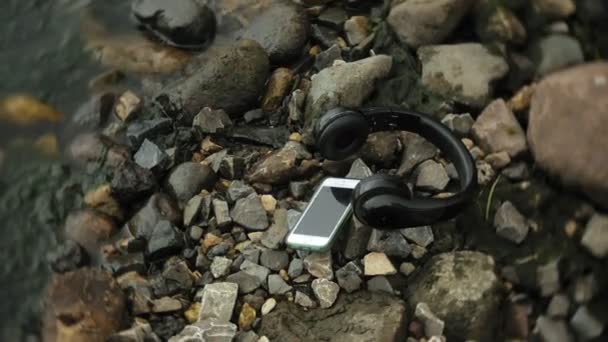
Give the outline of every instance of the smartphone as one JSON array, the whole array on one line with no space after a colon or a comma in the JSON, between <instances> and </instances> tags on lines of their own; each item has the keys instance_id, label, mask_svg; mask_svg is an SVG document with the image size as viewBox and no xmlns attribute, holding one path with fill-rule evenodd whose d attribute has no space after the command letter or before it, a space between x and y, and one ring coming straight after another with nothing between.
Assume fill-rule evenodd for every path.
<instances>
[{"instance_id":1,"label":"smartphone","mask_svg":"<svg viewBox=\"0 0 608 342\"><path fill-rule=\"evenodd\" d=\"M360 180L356 179L334 178L329 177L323 180L313 196L305 210L288 236L286 242L288 247L295 249L308 250L318 252L328 250L331 246L340 229L349 219L352 214L351 196L354 189Z\"/></svg>"}]
</instances>

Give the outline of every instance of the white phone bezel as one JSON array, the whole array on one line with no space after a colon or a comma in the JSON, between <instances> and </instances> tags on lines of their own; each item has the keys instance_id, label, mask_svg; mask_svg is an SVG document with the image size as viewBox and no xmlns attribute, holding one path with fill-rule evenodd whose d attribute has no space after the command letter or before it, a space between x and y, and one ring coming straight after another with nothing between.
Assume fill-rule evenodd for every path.
<instances>
[{"instance_id":1,"label":"white phone bezel","mask_svg":"<svg viewBox=\"0 0 608 342\"><path fill-rule=\"evenodd\" d=\"M332 240L334 239L340 225L344 223L344 222L352 212L352 206L350 203L336 224L338 227L334 227L329 237L300 234L296 233L298 226L305 217L309 210L310 206L307 207L295 224L293 229L288 236L286 241L288 246L298 249L299 248L317 250L321 250L327 247ZM309 203L313 203L321 191L324 187L333 188L341 188L354 189L360 181L359 179L349 179L328 177L320 185L311 199Z\"/></svg>"}]
</instances>

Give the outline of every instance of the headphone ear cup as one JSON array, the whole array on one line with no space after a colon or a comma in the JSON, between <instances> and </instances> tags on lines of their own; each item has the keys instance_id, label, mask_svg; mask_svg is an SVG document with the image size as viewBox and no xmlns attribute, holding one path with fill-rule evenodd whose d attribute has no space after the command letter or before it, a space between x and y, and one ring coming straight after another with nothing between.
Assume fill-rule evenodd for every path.
<instances>
[{"instance_id":1,"label":"headphone ear cup","mask_svg":"<svg viewBox=\"0 0 608 342\"><path fill-rule=\"evenodd\" d=\"M413 197L412 191L398 177L387 175L374 175L363 180L358 184L353 193L353 204L355 216L362 222L373 227L383 228L384 227L394 227L395 222L403 222L402 214L404 214L399 204L408 199Z\"/></svg>"},{"instance_id":2,"label":"headphone ear cup","mask_svg":"<svg viewBox=\"0 0 608 342\"><path fill-rule=\"evenodd\" d=\"M323 157L330 160L342 160L357 152L363 145L366 141L369 131L369 124L367 119L359 112L343 109L337 109L326 113L319 121L316 134L317 140L317 148Z\"/></svg>"}]
</instances>

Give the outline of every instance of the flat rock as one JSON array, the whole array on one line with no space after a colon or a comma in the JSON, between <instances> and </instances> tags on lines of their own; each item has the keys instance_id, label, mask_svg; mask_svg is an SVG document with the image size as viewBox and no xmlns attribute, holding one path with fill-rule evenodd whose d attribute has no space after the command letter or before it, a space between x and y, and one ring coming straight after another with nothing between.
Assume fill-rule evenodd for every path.
<instances>
[{"instance_id":1,"label":"flat rock","mask_svg":"<svg viewBox=\"0 0 608 342\"><path fill-rule=\"evenodd\" d=\"M472 128L472 134L475 140L484 151L488 153L495 153L503 151L508 152L510 157L515 157L523 153L527 150L527 143L525 133L513 113L502 99L497 99L489 104L479 116Z\"/></svg>"},{"instance_id":2,"label":"flat rock","mask_svg":"<svg viewBox=\"0 0 608 342\"><path fill-rule=\"evenodd\" d=\"M169 156L155 144L147 139L144 140L139 149L134 156L134 161L140 166L146 169L151 170L163 169L169 162Z\"/></svg>"},{"instance_id":3,"label":"flat rock","mask_svg":"<svg viewBox=\"0 0 608 342\"><path fill-rule=\"evenodd\" d=\"M428 247L434 240L434 235L431 226L421 226L419 227L405 228L400 230L400 233L407 239L413 242L422 247Z\"/></svg>"},{"instance_id":4,"label":"flat rock","mask_svg":"<svg viewBox=\"0 0 608 342\"><path fill-rule=\"evenodd\" d=\"M265 250L261 252L260 263L264 266L272 270L277 272L288 267L289 263L289 257L286 251L270 250Z\"/></svg>"},{"instance_id":5,"label":"flat rock","mask_svg":"<svg viewBox=\"0 0 608 342\"><path fill-rule=\"evenodd\" d=\"M242 198L244 198L253 193L255 193L255 189L241 180L234 180L230 185L226 193L227 194L227 198L230 203L233 203Z\"/></svg>"},{"instance_id":6,"label":"flat rock","mask_svg":"<svg viewBox=\"0 0 608 342\"><path fill-rule=\"evenodd\" d=\"M246 180L252 183L279 184L283 184L288 182L294 174L296 170L297 153L295 151L288 149L281 149L270 154L264 157L249 169L245 176Z\"/></svg>"},{"instance_id":7,"label":"flat rock","mask_svg":"<svg viewBox=\"0 0 608 342\"><path fill-rule=\"evenodd\" d=\"M438 154L438 148L421 136L412 134L413 135L408 135L406 141L404 142L405 146L402 153L401 163L397 172L397 175L402 176L408 174L419 164L434 157Z\"/></svg>"},{"instance_id":8,"label":"flat rock","mask_svg":"<svg viewBox=\"0 0 608 342\"><path fill-rule=\"evenodd\" d=\"M248 260L246 260L241 264L240 268L242 271L258 278L261 284L265 284L268 276L271 272L269 268L261 265L256 264Z\"/></svg>"},{"instance_id":9,"label":"flat rock","mask_svg":"<svg viewBox=\"0 0 608 342\"><path fill-rule=\"evenodd\" d=\"M445 322L445 336L450 340L464 340L468 339L481 340L493 340L498 321L494 318L498 315L499 306L502 300L501 284L494 271L495 264L490 256L478 252L463 251L436 255L427 262L414 278L408 279L407 296L410 303L415 304L422 302L427 303L429 307L437 317Z\"/></svg>"},{"instance_id":10,"label":"flat rock","mask_svg":"<svg viewBox=\"0 0 608 342\"><path fill-rule=\"evenodd\" d=\"M196 65L188 68L186 75L164 88L156 97L157 101L161 104L166 112L182 115L185 122L190 124L195 116L205 107L224 110L230 115L241 114L256 102L262 91L269 72L269 61L266 53L259 43L249 40L242 40L232 46L212 48L197 56Z\"/></svg>"},{"instance_id":11,"label":"flat rock","mask_svg":"<svg viewBox=\"0 0 608 342\"><path fill-rule=\"evenodd\" d=\"M389 275L396 274L397 271L387 256L383 253L372 252L366 255L363 260L364 264L364 272L366 276L385 275Z\"/></svg>"},{"instance_id":12,"label":"flat rock","mask_svg":"<svg viewBox=\"0 0 608 342\"><path fill-rule=\"evenodd\" d=\"M220 322L229 322L232 316L238 293L238 284L224 282L222 283L215 283L206 285L203 290L201 304L201 309L199 315L199 321L203 321L207 319L214 319Z\"/></svg>"},{"instance_id":13,"label":"flat rock","mask_svg":"<svg viewBox=\"0 0 608 342\"><path fill-rule=\"evenodd\" d=\"M522 242L526 237L529 230L529 226L525 218L510 201L504 201L497 211L494 218L494 225L496 229L496 233L500 236L508 240L518 244Z\"/></svg>"},{"instance_id":14,"label":"flat rock","mask_svg":"<svg viewBox=\"0 0 608 342\"><path fill-rule=\"evenodd\" d=\"M480 43L464 43L462 44L425 46L418 49L418 56L422 63L422 83L429 89L443 96L466 105L477 107L483 107L491 97L492 93L491 83L501 78L507 74L509 68L504 58L494 54Z\"/></svg>"},{"instance_id":15,"label":"flat rock","mask_svg":"<svg viewBox=\"0 0 608 342\"><path fill-rule=\"evenodd\" d=\"M374 90L376 82L387 76L391 69L392 65L392 57L385 55L377 55L354 62L338 64L324 69L312 77L312 84L307 98L306 109L306 126L311 130L317 119L330 109L337 107L355 108L361 106Z\"/></svg>"},{"instance_id":16,"label":"flat rock","mask_svg":"<svg viewBox=\"0 0 608 342\"><path fill-rule=\"evenodd\" d=\"M296 304L282 300L270 314L262 318L259 333L274 341L329 341L340 342L363 341L400 341L405 340L406 307L404 302L392 296L381 294L373 294L366 292L359 292L352 294L342 294L330 309L314 309L306 311ZM303 298L305 294L297 291L296 298Z\"/></svg>"},{"instance_id":17,"label":"flat rock","mask_svg":"<svg viewBox=\"0 0 608 342\"><path fill-rule=\"evenodd\" d=\"M45 295L42 329L42 337L44 341L65 341L69 342L84 341L104 341L111 335L119 330L124 324L123 320L126 307L126 302L123 293L115 279L109 273L97 269L84 268L63 274L55 274L51 279Z\"/></svg>"},{"instance_id":18,"label":"flat rock","mask_svg":"<svg viewBox=\"0 0 608 342\"><path fill-rule=\"evenodd\" d=\"M215 173L209 166L191 162L187 162L179 165L173 169L168 177L166 186L169 193L173 195L182 205L199 193L202 189L206 189L210 190L218 179Z\"/></svg>"},{"instance_id":19,"label":"flat rock","mask_svg":"<svg viewBox=\"0 0 608 342\"><path fill-rule=\"evenodd\" d=\"M263 281L258 278L260 277L255 276L243 271L239 271L226 277L225 281L231 283L238 284L238 290L240 294L247 294L252 292L259 288L264 283L265 279Z\"/></svg>"},{"instance_id":20,"label":"flat rock","mask_svg":"<svg viewBox=\"0 0 608 342\"><path fill-rule=\"evenodd\" d=\"M218 257L214 257L212 263L210 267L210 270L214 277L215 278L219 278L224 276L228 274L230 267L232 264L232 260L224 257L216 256Z\"/></svg>"},{"instance_id":21,"label":"flat rock","mask_svg":"<svg viewBox=\"0 0 608 342\"><path fill-rule=\"evenodd\" d=\"M285 294L292 290L292 287L285 282L281 277L280 275L276 274L271 274L268 278L268 289L269 293L273 295L278 294Z\"/></svg>"},{"instance_id":22,"label":"flat rock","mask_svg":"<svg viewBox=\"0 0 608 342\"><path fill-rule=\"evenodd\" d=\"M420 0L394 1L387 20L401 41L415 48L424 45L436 44L442 42L457 26L468 11L473 2L469 0L433 0L429 1Z\"/></svg>"},{"instance_id":23,"label":"flat rock","mask_svg":"<svg viewBox=\"0 0 608 342\"><path fill-rule=\"evenodd\" d=\"M335 302L338 296L340 289L339 285L329 280L325 279L314 279L311 286L316 297L319 301L321 308L330 308Z\"/></svg>"},{"instance_id":24,"label":"flat rock","mask_svg":"<svg viewBox=\"0 0 608 342\"><path fill-rule=\"evenodd\" d=\"M327 253L313 253L307 256L304 260L304 265L307 271L312 275L317 278L322 278L332 280L334 275L332 267L333 263L331 253L325 252Z\"/></svg>"},{"instance_id":25,"label":"flat rock","mask_svg":"<svg viewBox=\"0 0 608 342\"><path fill-rule=\"evenodd\" d=\"M608 155L598 146L608 146L608 137L605 133L608 129L608 116L604 114L608 105L608 97L604 96L608 90L608 63L604 62L586 64L551 74L536 85L532 98L527 136L534 159L539 166L560 179L563 183L576 187L584 192L602 207L608 208L608 167Z\"/></svg>"},{"instance_id":26,"label":"flat rock","mask_svg":"<svg viewBox=\"0 0 608 342\"><path fill-rule=\"evenodd\" d=\"M259 198L256 193L253 193L244 198L239 199L231 211L230 214L235 223L239 224L249 230L258 231L267 229L269 224L266 212L263 207Z\"/></svg>"},{"instance_id":27,"label":"flat rock","mask_svg":"<svg viewBox=\"0 0 608 342\"><path fill-rule=\"evenodd\" d=\"M449 183L450 179L443 165L432 160L428 160L423 162L417 167L416 171L416 187L421 190L426 191L438 192L444 190L448 183Z\"/></svg>"},{"instance_id":28,"label":"flat rock","mask_svg":"<svg viewBox=\"0 0 608 342\"><path fill-rule=\"evenodd\" d=\"M371 292L382 292L390 294L394 294L395 290L390 282L387 277L383 276L375 276L373 277L367 281L367 290Z\"/></svg>"}]
</instances>

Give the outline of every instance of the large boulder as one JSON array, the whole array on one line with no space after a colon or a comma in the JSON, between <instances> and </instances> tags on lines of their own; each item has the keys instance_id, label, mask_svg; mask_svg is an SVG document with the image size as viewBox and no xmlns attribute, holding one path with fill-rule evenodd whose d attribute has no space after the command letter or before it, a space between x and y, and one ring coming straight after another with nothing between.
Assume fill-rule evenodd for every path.
<instances>
[{"instance_id":1,"label":"large boulder","mask_svg":"<svg viewBox=\"0 0 608 342\"><path fill-rule=\"evenodd\" d=\"M85 268L63 274L55 274L51 280L45 299L45 309L43 320L42 338L46 342L76 342L80 341L105 342L108 337L123 327L126 306L124 295L118 284L109 273L96 269Z\"/></svg>"},{"instance_id":2,"label":"large boulder","mask_svg":"<svg viewBox=\"0 0 608 342\"><path fill-rule=\"evenodd\" d=\"M406 337L405 327L406 321L406 307L404 302L395 297L389 295L365 292L359 292L352 294L342 294L332 308L326 309L319 308L307 311L296 304L284 301L279 303L271 313L263 317L259 333L266 336L273 341L288 341L292 342L307 341L357 342L394 341L404 341Z\"/></svg>"},{"instance_id":3,"label":"large boulder","mask_svg":"<svg viewBox=\"0 0 608 342\"><path fill-rule=\"evenodd\" d=\"M608 62L596 62L575 67L549 75L539 83L532 98L527 135L530 148L537 164L559 178L564 184L579 187L601 206L608 209L608 153L604 150L608 143L608 87Z\"/></svg>"},{"instance_id":4,"label":"large boulder","mask_svg":"<svg viewBox=\"0 0 608 342\"><path fill-rule=\"evenodd\" d=\"M466 340L493 341L500 320L499 309L502 299L502 294L500 281L494 271L495 266L494 261L491 257L482 253L470 251L459 251L461 252L446 253L435 256L421 269L416 277L408 282L408 286L406 290L408 302L413 306L419 303L427 303L434 314L445 322L445 334L448 340Z\"/></svg>"}]
</instances>

